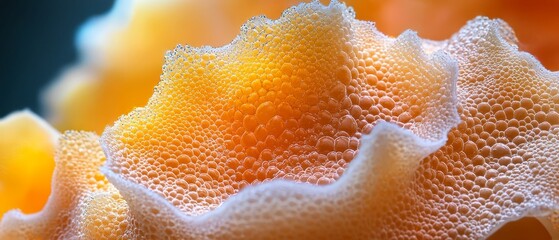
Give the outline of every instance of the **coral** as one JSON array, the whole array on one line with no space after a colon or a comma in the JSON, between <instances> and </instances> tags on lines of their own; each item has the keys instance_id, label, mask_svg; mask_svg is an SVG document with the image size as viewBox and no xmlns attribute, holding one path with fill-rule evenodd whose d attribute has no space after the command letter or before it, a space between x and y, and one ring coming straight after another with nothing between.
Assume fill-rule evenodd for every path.
<instances>
[{"instance_id":1,"label":"coral","mask_svg":"<svg viewBox=\"0 0 559 240\"><path fill-rule=\"evenodd\" d=\"M388 38L376 31L371 23L357 21L343 5L336 3L328 7L313 3L288 10L281 19L274 22L263 18L254 19L245 24L241 35L231 44L219 49L180 47L169 53L162 78L147 106L136 110L121 119L105 131L102 139L109 161L107 165L111 170L164 196L177 207L189 215L197 215L213 209L245 186L275 179L287 179L314 184L327 184L337 180L357 152L362 134L368 134L378 120L397 122L425 139L439 140L457 123L456 100L453 95L457 71L455 62L441 52L428 56L421 52L421 42L414 33L408 32L396 39Z\"/></svg>"},{"instance_id":2,"label":"coral","mask_svg":"<svg viewBox=\"0 0 559 240\"><path fill-rule=\"evenodd\" d=\"M229 199L220 207L204 215L195 217L186 215L165 199L144 187L126 180L111 171L105 171L107 176L121 192L129 205L131 213L139 223L137 227L141 237L156 239L176 238L185 239L370 239L387 235L385 224L390 224L390 211L403 196L397 190L408 185L421 159L437 149L444 143L444 138L434 142L427 141L410 132L389 123L381 122L375 128L372 134L363 137L359 155L350 164L343 176L333 184L325 186L315 186L284 181L276 181L247 188ZM395 149L398 151L388 151L384 149Z\"/></svg>"},{"instance_id":3,"label":"coral","mask_svg":"<svg viewBox=\"0 0 559 240\"><path fill-rule=\"evenodd\" d=\"M8 210L17 208L26 213L31 213L39 211L45 203L50 193L50 179L54 166L52 159L54 155L54 151L59 133L39 117L29 111L25 110L12 113L0 120L0 197L0 217Z\"/></svg>"},{"instance_id":4,"label":"coral","mask_svg":"<svg viewBox=\"0 0 559 240\"><path fill-rule=\"evenodd\" d=\"M399 123L426 139L434 139L428 133L435 133L440 138L440 127L424 129L433 118L428 109L420 108L419 116L406 107L407 79L425 75L414 72L420 62L409 50L419 48L408 32L391 44L376 40L378 33L367 34L360 40L362 33L372 29L370 25L343 17L341 23L332 13L337 4L319 12L312 4L289 10L278 22L271 23L261 20L247 24L244 29L246 34L229 46L218 49L179 48L168 54L163 79L148 105L122 118L104 133L103 139L109 159L106 174L122 192L135 215L150 222L170 215L172 220L163 221L155 228L145 230L146 234L178 234L183 237L213 237L286 238L308 234L314 236L386 238L400 237L483 238L507 222L526 216L545 216L557 205L556 190L558 121L558 74L545 70L532 56L517 51L515 35L503 21L478 18L470 22L448 42L425 42L431 50L443 49L459 61L459 78L456 83L462 124L450 132L448 144L421 162L415 174L403 172L398 176L413 176L413 180L384 195L396 198L392 201L379 196L367 202L380 207L387 216L379 217L363 203L347 205L364 207L367 217L348 210L350 217L332 210L332 202L322 199L321 188L315 188L318 193L294 197L289 194L293 186L252 188L225 202L222 207L199 218L186 217L202 213L222 204L227 197L243 186L279 177L307 183L329 183L343 173L342 168L352 157L344 159L345 148L336 154L336 138L347 135L358 138L380 119ZM270 124L277 115L286 120L279 110L283 98L295 97L299 102L289 103L290 112L301 111L300 117L295 117L292 144L282 148L281 136L290 129L279 128L280 140L269 148L270 129L288 124ZM355 61L341 62L332 66L316 64L314 54L345 59L356 57ZM358 230L343 224L329 225L331 216L323 212L334 212L349 222L364 221ZM265 204L273 201L276 195L298 208L292 212L283 207L281 212L273 209L281 203ZM238 217L230 219L256 219L246 228L221 220L230 215ZM321 114L339 93L342 104L335 111ZM399 53L398 49L407 49L404 55L414 60L406 62L387 53ZM340 193L329 195L338 205L345 205L344 195ZM349 31L341 34L340 47L336 47L336 29L344 30L345 23ZM370 87L374 82L371 102L361 91ZM316 125L304 126L305 114L311 115ZM274 73L282 73L281 84L273 85ZM325 44L316 38L306 39L311 28L314 32L309 36L324 36ZM368 66L376 66L375 78L367 74ZM415 84L414 90L423 89L421 82L416 79L409 82ZM308 211L306 201L322 203ZM381 117L365 122L370 111ZM184 231L175 228L171 222L183 222ZM365 125L352 128L354 121L346 121L346 116ZM262 73L254 77L242 72L247 70ZM368 51L373 62L361 61ZM168 202L167 209L155 208L165 202L161 196ZM268 57L280 46L282 54ZM428 94L420 99L430 102L429 98L438 94ZM351 235L338 236L331 228ZM374 41L391 51L375 48ZM295 218L306 223L294 227ZM256 229L265 229L269 235L261 235ZM339 83L346 84L343 91L337 91ZM290 164L276 165L277 158ZM438 60L449 62L443 55L438 55ZM290 57L306 50L295 60ZM444 111L446 116L452 118L452 111ZM261 46L263 50L244 52ZM306 86L300 94L297 85ZM221 55L229 50L234 56ZM237 235L227 235L234 228ZM338 175L330 174L329 169L335 170ZM325 163L316 168L312 163ZM314 217L310 221L300 215ZM294 42L285 46L285 40ZM287 82L290 88L281 88ZM248 209L257 209L262 215ZM272 218L275 213L282 217ZM291 46L306 46L299 49Z\"/></svg>"},{"instance_id":5,"label":"coral","mask_svg":"<svg viewBox=\"0 0 559 240\"><path fill-rule=\"evenodd\" d=\"M395 38L383 35L369 22L356 20L353 10L338 2L326 6L313 2L288 9L278 21L256 16L243 26L241 34L229 44L221 48L180 46L166 54L161 79L147 105L121 117L99 137L93 133L70 131L63 135L57 149L51 197L41 212L27 216L16 210L6 213L0 224L0 238L16 238L237 239L434 239L485 239L505 224L527 216L538 218L552 235L556 237L558 195L559 91L559 73L546 70L534 57L519 50L516 36L504 21L479 17L471 21L447 41L422 40L409 30ZM92 82L69 86L88 92ZM535 221L526 218L520 221L535 225Z\"/></svg>"},{"instance_id":6,"label":"coral","mask_svg":"<svg viewBox=\"0 0 559 240\"><path fill-rule=\"evenodd\" d=\"M453 238L483 238L506 222L526 216L540 216L549 214L557 205L557 162L559 154L556 147L559 136L559 74L547 71L531 55L517 51L515 35L503 21L477 18L471 21L447 42L439 43L440 47L457 59L459 64L458 95L459 103L458 108L462 121L457 128L450 132L447 145L422 162L412 188L421 201L416 203L425 211L414 211L408 218L419 219L424 232L428 236L436 235ZM424 226L439 226L435 230Z\"/></svg>"}]
</instances>

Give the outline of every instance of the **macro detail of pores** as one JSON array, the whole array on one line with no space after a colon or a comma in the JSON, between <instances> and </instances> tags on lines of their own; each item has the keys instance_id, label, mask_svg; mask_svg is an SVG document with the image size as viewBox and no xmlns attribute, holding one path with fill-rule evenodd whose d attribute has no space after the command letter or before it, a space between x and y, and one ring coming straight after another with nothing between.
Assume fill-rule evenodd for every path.
<instances>
[{"instance_id":1,"label":"macro detail of pores","mask_svg":"<svg viewBox=\"0 0 559 240\"><path fill-rule=\"evenodd\" d=\"M458 108L462 122L449 133L448 144L422 162L414 184L415 191L422 199L419 205L426 210L419 213L426 236L439 235L445 238L484 237L495 228L507 221L525 216L547 215L557 204L557 193L559 126L559 75L544 69L530 54L517 52L516 41L513 31L502 21L476 17L448 41L437 43L459 61L458 95L459 103Z\"/></svg>"},{"instance_id":2,"label":"macro detail of pores","mask_svg":"<svg viewBox=\"0 0 559 240\"><path fill-rule=\"evenodd\" d=\"M450 94L439 98L433 89L442 90L440 85L425 92L422 82L441 75L431 71L422 71L422 61L417 60L418 39L408 32L396 39L389 39L372 30L371 25L352 20L348 14L322 16L337 8L334 4L325 10L308 12L307 6L289 10L276 24L282 26L249 23L243 28L248 45L240 39L223 49L196 49L179 47L168 54L162 82L148 105L124 117L105 133L103 140L110 160L106 166L123 178L159 193L187 215L197 215L217 207L228 197L246 185L278 178L317 184L332 183L342 174L347 163L355 156L361 134L368 133L376 121L381 120L398 123L426 139L440 139L441 132L440 115L452 120L452 109L432 115L427 103L442 100L455 104ZM462 122L450 132L448 144L422 162L409 185L390 192L399 200L385 210L389 216L377 220L383 227L374 224L367 226L379 230L366 236L399 237L483 238L503 224L522 217L547 215L556 205L556 191L557 95L557 74L547 71L529 54L517 52L515 35L503 21L479 18L472 21L447 42L424 42L430 50L442 49L458 60L458 80L447 87L458 93L458 108ZM446 63L448 73L452 73L452 61L439 54L436 59ZM297 34L289 34L292 26L312 26L312 34L306 35L306 27L297 28ZM266 60L274 49L282 49L280 55L273 55L273 61ZM283 80L274 85L274 72L280 72ZM224 49L234 53L232 59L220 54ZM241 73L246 69L261 73L255 76ZM290 55L300 52L309 51L294 60ZM278 41L271 37L268 43L263 36L281 36ZM242 52L253 47L261 47L267 51L258 50ZM335 65L316 64L324 60ZM330 27L341 30L339 37ZM288 46L280 44L286 40L292 41ZM226 71L230 77L223 77L220 71ZM191 99L204 99L203 105ZM191 145L200 151L190 153ZM420 98L408 97L409 91ZM345 23L351 31L343 32ZM270 142L279 147L269 149ZM194 93L183 89L197 89ZM159 133L152 129L166 129ZM337 148L342 141L344 148ZM325 38L311 38L317 35Z\"/></svg>"},{"instance_id":3,"label":"macro detail of pores","mask_svg":"<svg viewBox=\"0 0 559 240\"><path fill-rule=\"evenodd\" d=\"M279 179L322 185L332 183L341 176L348 163L357 155L361 136L369 133L377 121L395 122L428 140L439 140L456 121L454 85L456 78L456 64L446 55L438 53L428 58L422 51L419 38L413 32L407 32L396 39L389 38L376 31L371 23L354 20L353 12L339 3L333 3L328 7L314 3L287 10L282 18L276 21L260 18L253 19L243 26L241 35L229 45L218 49L179 47L167 54L162 79L148 105L122 118L104 133L103 142L109 158L108 168L164 196L171 203L189 215L199 215L217 207L226 199L248 185Z\"/></svg>"},{"instance_id":4,"label":"macro detail of pores","mask_svg":"<svg viewBox=\"0 0 559 240\"><path fill-rule=\"evenodd\" d=\"M471 21L449 40L440 42L421 40L410 30L394 39L379 33L372 23L355 20L353 11L337 1L326 6L313 2L288 9L278 21L258 16L244 25L239 36L230 44L220 48L179 46L166 54L161 80L148 104L122 117L99 138L93 133L69 131L59 139L53 182L53 192L44 209L36 215L25 215L16 210L8 212L0 223L0 238L35 238L254 239L478 239L487 237L502 225L526 216L538 217L553 235L557 215L549 216L557 205L557 167L559 132L559 74L545 69L531 55L517 51L517 39L505 22L481 17Z\"/></svg>"}]
</instances>

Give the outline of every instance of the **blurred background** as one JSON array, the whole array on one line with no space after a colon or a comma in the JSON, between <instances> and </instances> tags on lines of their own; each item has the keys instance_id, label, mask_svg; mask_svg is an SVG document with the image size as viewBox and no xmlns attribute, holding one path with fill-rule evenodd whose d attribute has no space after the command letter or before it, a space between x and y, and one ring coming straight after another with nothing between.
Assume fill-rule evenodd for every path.
<instances>
[{"instance_id":1,"label":"blurred background","mask_svg":"<svg viewBox=\"0 0 559 240\"><path fill-rule=\"evenodd\" d=\"M86 20L92 16L101 14L108 11L113 4L112 0L77 1L61 0L38 1L34 0L0 0L0 118L15 110L29 108L35 112L40 112L39 106L39 94L63 69L73 63L77 58L77 52L74 42L76 30Z\"/></svg>"}]
</instances>

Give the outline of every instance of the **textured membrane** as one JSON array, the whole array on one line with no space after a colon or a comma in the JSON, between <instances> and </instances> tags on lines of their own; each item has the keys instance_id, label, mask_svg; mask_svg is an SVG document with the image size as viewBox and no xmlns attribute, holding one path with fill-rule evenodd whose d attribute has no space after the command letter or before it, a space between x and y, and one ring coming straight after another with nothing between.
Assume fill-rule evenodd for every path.
<instances>
[{"instance_id":1,"label":"textured membrane","mask_svg":"<svg viewBox=\"0 0 559 240\"><path fill-rule=\"evenodd\" d=\"M327 7L314 3L300 5L287 11L279 20L253 19L243 27L243 33L231 44L219 49L179 47L167 55L162 79L148 105L124 116L104 133L101 141L108 160L100 174L98 169L105 161L95 134L71 132L62 137L54 180L53 195L42 213L26 216L14 210L6 214L0 225L0 238L46 238L211 239L483 239L504 224L525 216L539 217L550 230L558 219L550 213L557 207L557 172L559 124L559 74L547 71L531 55L517 51L515 35L503 21L477 17L447 42L422 41L409 31L394 40L378 33L370 23L354 20L352 11L335 2Z\"/></svg>"},{"instance_id":2,"label":"textured membrane","mask_svg":"<svg viewBox=\"0 0 559 240\"><path fill-rule=\"evenodd\" d=\"M399 50L415 60L411 51L419 47L399 48L415 41L403 41L410 36L408 32L394 41L381 36L362 23L335 12L344 8L334 4L327 8L312 4L289 10L277 23L256 24L267 20L256 19L246 25L242 37L222 50L179 48L169 54L162 82L147 107L131 113L105 132L104 141L110 161L106 172L125 196L134 212L146 219L156 219L171 213L164 211L148 212L156 203L144 202L143 187L150 189L181 211L183 215L195 215L214 208L230 195L245 185L276 178L319 184L335 180L355 153L346 159L344 155L352 146L335 155L337 139L348 134L351 140L357 138L379 119L398 122L426 139L434 139L428 133L437 133L433 127L426 131L425 126L434 126L429 115L417 119L417 114L429 113L429 108L415 112L405 106L395 112L399 103L405 102L406 89L423 90L418 79L406 83L406 77L425 76L415 72L419 61L391 61L391 55ZM557 96L557 75L544 69L530 56L516 51L514 35L503 22L480 18L471 22L449 41L439 45L461 62L458 85L459 111L463 122L451 132L446 146L422 162L409 185L392 189L388 194L398 199L379 211L367 211L370 215L344 220L367 222L353 237L404 238L414 237L469 238L483 238L503 224L526 215L545 216L556 204L556 180ZM259 227L276 226L280 235L257 235L240 229L235 236L279 238L292 233L332 236L328 219L320 217L324 210L313 208L303 216L312 216L314 223L302 224L309 227L295 231L290 224L296 219L303 222L301 215L285 210L285 223L259 220ZM284 121L294 117L298 124L288 145L282 148L282 138L289 129L279 128L280 142L274 137L273 149L266 148L275 117ZM370 52L372 63L388 61L384 72L382 64L369 75L367 61L362 61L365 75L360 75L360 49L362 45L375 50ZM172 220L157 227L182 237L196 237L197 227L180 232L174 226ZM357 108L363 113L369 111L380 117L355 128L352 120L344 124L345 116L360 124ZM220 238L241 227L224 227L213 220L207 220L220 226L203 236ZM286 92L290 113L300 110L302 116L282 116L281 101L275 102ZM293 26L312 26L313 34L298 33L288 34ZM323 109L329 110L327 101L335 100L340 92L340 108L323 114ZM368 93L374 101L368 101L362 91L352 92L358 86L365 90L372 85L374 90ZM282 72L281 88L273 89L275 72ZM297 46L304 46L307 53L293 60L289 53L297 54ZM345 201L332 197L332 201L344 206L363 206L359 204L344 205ZM306 58L336 65L308 64ZM269 57L277 45L281 47L280 56ZM236 54L234 58L222 57L225 49ZM428 102L431 95L429 90L418 99ZM251 40L251 32L261 40L271 39L263 43ZM279 70L269 67L267 58L275 59L269 64L279 64ZM308 114L317 125L303 123ZM347 30L339 33L340 44L336 45L336 29ZM242 50L263 47L249 55ZM321 51L341 52L342 58ZM352 57L355 50L357 61L344 62ZM241 74L247 69L260 75ZM279 40L274 40L275 31L281 31ZM180 170L181 163L186 171L194 169L192 174ZM336 92L340 83L344 86L344 91ZM328 79L328 70L332 70L334 78ZM313 198L301 197L299 204ZM259 212L275 209L273 204ZM288 102L291 95L300 102ZM288 45L281 45L285 40L294 40ZM333 169L337 175L329 175L328 169ZM398 71L399 66L406 66L406 71ZM225 78L219 71L226 71L229 75ZM234 191L228 193L227 186L232 186ZM339 223L339 230L348 226ZM359 37L368 31L367 38ZM385 46L392 51L382 51ZM269 169L274 169L270 178Z\"/></svg>"},{"instance_id":3,"label":"textured membrane","mask_svg":"<svg viewBox=\"0 0 559 240\"><path fill-rule=\"evenodd\" d=\"M379 33L371 23L354 20L353 12L338 2L327 7L316 2L289 9L277 22L262 18L253 19L243 26L241 35L230 45L217 49L184 47L180 46L168 54L163 76L147 106L124 116L104 133L102 141L109 159L107 167L125 178L142 185L160 194L187 215L199 215L217 207L226 199L248 185L279 179L323 185L335 182L357 153L361 136L370 132L376 122L380 120L398 123L424 138L433 141L440 140L457 121L455 92L456 70L455 62L441 52L429 56L422 52L420 41L414 33L408 31L395 40Z\"/></svg>"},{"instance_id":4,"label":"textured membrane","mask_svg":"<svg viewBox=\"0 0 559 240\"><path fill-rule=\"evenodd\" d=\"M469 20L481 15L505 20L514 30L520 41L519 48L531 53L549 69L559 70L559 32L556 27L559 23L559 15L555 13L559 6L559 1L547 0L534 0L529 4L521 0L465 0L443 1L421 0L387 0L383 1L371 0L350 0L345 2L355 9L358 19L377 22L378 29L388 35L396 35L407 29L412 29L418 32L421 37L440 40L447 39Z\"/></svg>"},{"instance_id":5,"label":"textured membrane","mask_svg":"<svg viewBox=\"0 0 559 240\"><path fill-rule=\"evenodd\" d=\"M105 159L99 143L99 137L92 133L70 131L61 136L56 152L55 167L53 175L52 192L45 207L38 213L26 215L17 210L7 212L0 223L0 239L67 239L71 238L92 239L99 239L103 238L114 239L121 237L128 223L126 216L127 206L116 190L99 171L99 167L104 163Z\"/></svg>"},{"instance_id":6,"label":"textured membrane","mask_svg":"<svg viewBox=\"0 0 559 240\"><path fill-rule=\"evenodd\" d=\"M391 210L400 207L405 196L398 189L407 188L421 160L444 144L444 138L436 142L431 142L393 124L382 122L376 126L371 134L363 137L360 152L348 167L343 176L335 183L325 186L316 186L280 180L255 186L250 186L228 200L219 208L201 216L187 216L165 199L141 185L130 182L106 168L104 172L120 191L129 204L130 210L139 224L134 229L147 239L165 239L169 238L186 239L373 239L381 237L386 225L390 223ZM385 151L391 149L396 151Z\"/></svg>"},{"instance_id":7,"label":"textured membrane","mask_svg":"<svg viewBox=\"0 0 559 240\"><path fill-rule=\"evenodd\" d=\"M440 236L444 238L483 238L505 223L526 216L545 216L557 205L557 194L559 127L559 74L547 71L529 54L518 52L514 32L502 21L476 17L447 42L440 43L439 48L443 48L459 61L458 97L459 101L458 110L462 120L458 127L450 132L447 145L424 161L417 174L413 189L414 199L421 199L414 204L425 210L413 212L409 217L420 219L416 224L426 236Z\"/></svg>"}]
</instances>

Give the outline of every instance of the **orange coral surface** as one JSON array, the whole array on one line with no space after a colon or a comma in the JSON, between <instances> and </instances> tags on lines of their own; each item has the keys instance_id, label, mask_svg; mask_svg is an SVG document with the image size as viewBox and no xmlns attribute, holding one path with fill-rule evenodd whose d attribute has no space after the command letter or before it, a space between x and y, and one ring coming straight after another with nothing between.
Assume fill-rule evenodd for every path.
<instances>
[{"instance_id":1,"label":"orange coral surface","mask_svg":"<svg viewBox=\"0 0 559 240\"><path fill-rule=\"evenodd\" d=\"M362 135L369 133L378 120L398 122L426 139L437 140L445 136L447 130L457 122L453 85L457 72L454 62L440 52L430 57L421 52L420 40L410 31L397 39L390 39L377 32L370 23L356 21L337 5L323 9L315 4L287 11L284 17L275 23L263 18L255 19L244 25L242 34L231 44L220 49L180 47L168 54L163 76L149 104L124 117L103 134L111 168L163 195L176 206L190 215L200 214L219 206L223 200L247 185L277 179L287 179L314 184L329 184L338 178L355 155Z\"/></svg>"},{"instance_id":2,"label":"orange coral surface","mask_svg":"<svg viewBox=\"0 0 559 240\"><path fill-rule=\"evenodd\" d=\"M479 17L469 22L449 40L438 42L420 39L414 32L407 31L396 38L385 36L370 22L355 20L354 11L335 1L327 6L315 2L288 9L277 21L257 16L242 26L241 33L232 43L220 48L179 46L166 54L161 79L147 105L120 118L99 137L93 133L69 131L63 135L57 148L51 196L41 212L29 215L16 210L7 212L0 223L0 239L36 238L261 239L333 239L436 238L469 239L486 238L505 224L526 216L538 217L552 236L556 236L557 215L550 215L558 206L559 73L546 70L532 55L518 51L516 36L504 21ZM173 0L158 4L139 1L130 5L120 5L116 13L129 12L132 22L114 27L117 14L98 20L81 37L87 37L100 30L107 31L107 35L89 42L90 57L88 61L70 71L61 84L52 88L50 94L69 93L49 99L92 115L86 106L90 103L102 110L124 87L134 85L124 80L117 83L96 81L97 75L124 67L127 49L117 49L123 29L142 37L144 26L157 25L148 31L166 31L158 21L161 9L180 11ZM88 119L80 123L96 129L130 104L125 100L97 122ZM28 159L23 149L15 148L7 160ZM505 229L494 236L506 238L521 236ZM523 219L533 229L541 229L537 222ZM141 62L140 73L156 62ZM8 206L36 212L26 204ZM145 49L147 56L157 55L154 49ZM545 231L531 237L548 237ZM33 169L18 163L12 166ZM46 139L33 137L43 144ZM51 176L47 171L38 176Z\"/></svg>"},{"instance_id":3,"label":"orange coral surface","mask_svg":"<svg viewBox=\"0 0 559 240\"><path fill-rule=\"evenodd\" d=\"M221 49L193 49L180 47L168 55L162 80L149 104L121 119L104 133L104 141L109 159L108 166L114 173L108 172L135 212L147 221L172 214L168 212L149 213L157 204L136 196L143 193L131 189L142 186L159 194L187 215L195 215L211 209L244 185L277 177L312 183L328 183L342 174L345 164L354 157L344 158L351 146L338 148L337 142L347 143L346 136L359 138L379 119L403 124L425 139L440 139L441 134L424 135L441 129L440 113L452 119L452 111L434 113L424 106L432 106L432 97L454 103L450 95L427 89L420 78L445 79L435 70L422 71L419 41L407 32L390 44L378 41L379 33L369 32L372 27L343 15L319 15L338 9L335 3L322 12L311 5L289 10L278 22L268 23L264 20L255 20L246 25L240 39ZM197 232L229 238L248 236L252 238L309 236L342 238L341 232L350 232L353 238L409 238L415 236L449 238L483 238L504 223L528 215L538 216L554 209L556 203L557 151L559 116L558 75L545 70L532 56L517 52L515 35L503 21L476 18L447 42L426 42L430 50L441 48L458 60L459 76L453 87L435 86L439 90L457 88L459 102L457 106L462 122L449 136L448 144L421 163L416 173L403 171L398 174L406 185L383 191L384 195L361 202L359 197L353 197L367 214L362 215L345 208L350 217L336 211L335 215L350 222L362 220L369 224L347 226L333 220L327 209L346 204L344 196L352 196L351 186L332 185L351 189L329 200L320 194L296 196L282 191L276 193L292 203L300 213L276 210L280 203L265 206L256 200L268 195L257 190L248 191L233 200L243 210L242 198L256 206L262 214L217 212L233 219L268 219L261 224L253 223L242 228L210 218L198 229L179 230L162 222L158 228L183 237L202 237ZM184 226L194 225L195 220L174 214L170 217ZM384 171L377 181L390 183L390 174ZM383 206L387 194L396 199L391 206ZM308 201L324 203L312 209L306 209ZM285 223L296 217L305 227ZM443 63L453 63L441 55L434 58ZM389 216L378 216L376 206ZM183 89L197 89L186 95ZM283 103L290 110L278 110ZM279 72L282 80L274 84ZM386 52L375 46L388 47ZM162 232L147 231L156 236ZM286 217L273 217L281 212ZM205 224L216 228L204 229ZM286 127L293 118L292 127ZM307 219L300 214L314 217Z\"/></svg>"}]
</instances>

